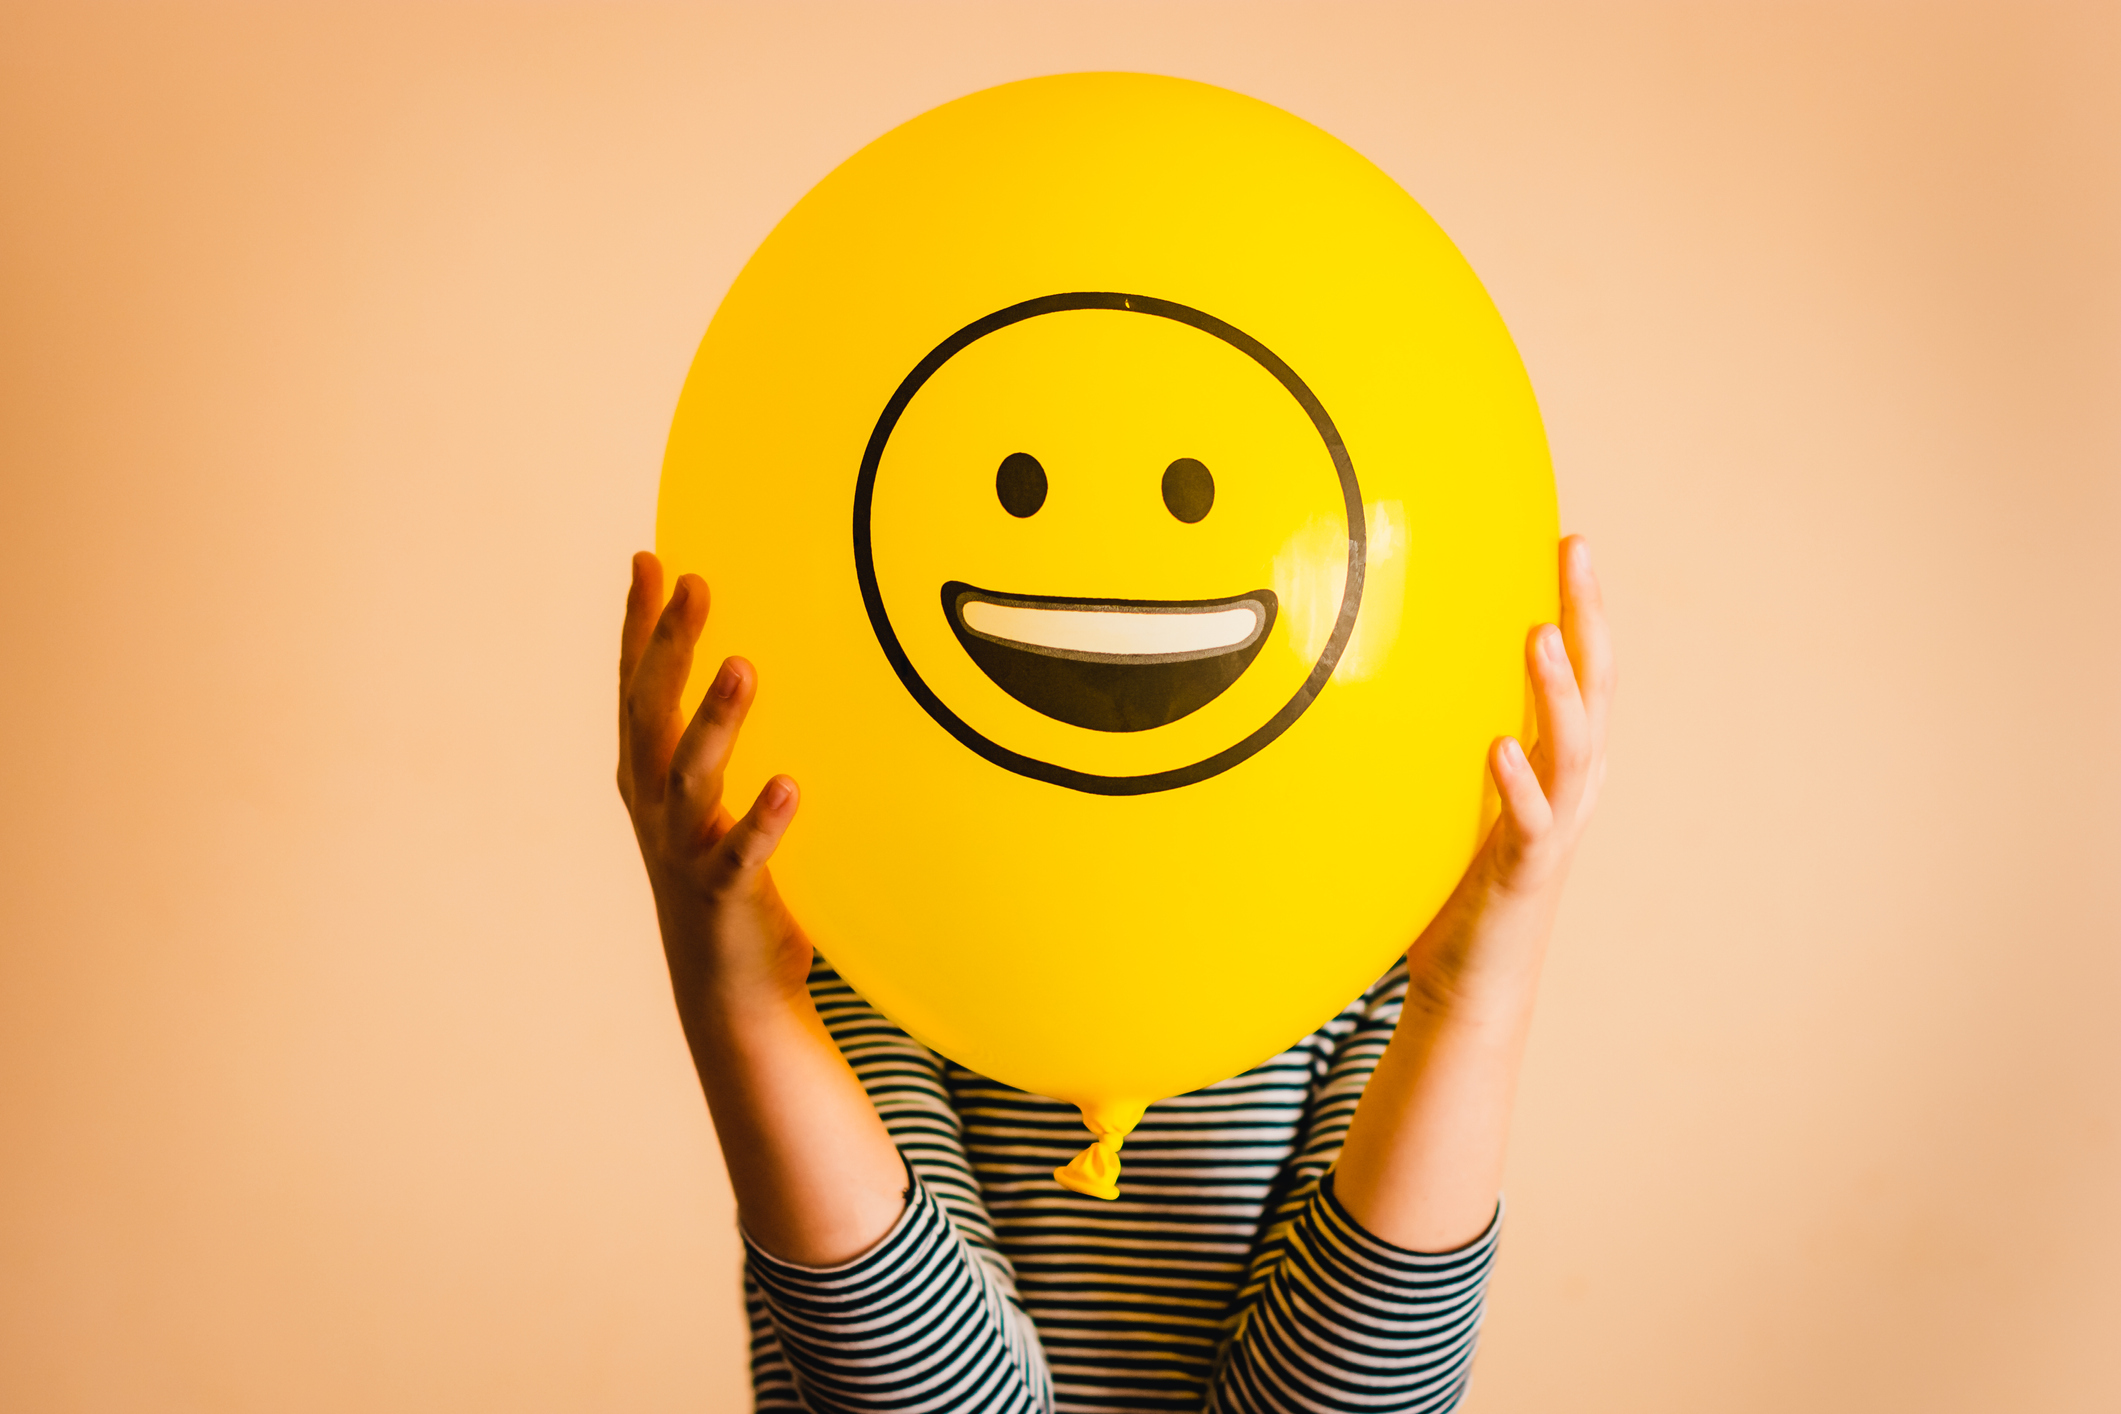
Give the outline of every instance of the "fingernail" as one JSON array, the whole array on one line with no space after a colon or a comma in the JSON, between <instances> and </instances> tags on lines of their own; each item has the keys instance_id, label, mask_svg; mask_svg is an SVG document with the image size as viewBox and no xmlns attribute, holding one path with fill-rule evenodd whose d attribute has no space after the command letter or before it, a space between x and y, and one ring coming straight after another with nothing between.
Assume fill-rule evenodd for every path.
<instances>
[{"instance_id":1,"label":"fingernail","mask_svg":"<svg viewBox=\"0 0 2121 1414\"><path fill-rule=\"evenodd\" d=\"M728 699L735 696L741 684L741 676L733 662L725 662L721 667L711 687L712 694L719 699Z\"/></svg>"},{"instance_id":2,"label":"fingernail","mask_svg":"<svg viewBox=\"0 0 2121 1414\"><path fill-rule=\"evenodd\" d=\"M1549 660L1557 664L1564 665L1568 662L1563 638L1557 626L1547 625L1541 631L1541 650Z\"/></svg>"},{"instance_id":3,"label":"fingernail","mask_svg":"<svg viewBox=\"0 0 2121 1414\"><path fill-rule=\"evenodd\" d=\"M685 580L681 579L675 587L669 602L670 607L676 609L682 609L689 597L689 583Z\"/></svg>"},{"instance_id":4,"label":"fingernail","mask_svg":"<svg viewBox=\"0 0 2121 1414\"><path fill-rule=\"evenodd\" d=\"M775 810L784 809L794 797L795 787L792 780L784 776L777 776L768 785L768 807Z\"/></svg>"},{"instance_id":5,"label":"fingernail","mask_svg":"<svg viewBox=\"0 0 2121 1414\"><path fill-rule=\"evenodd\" d=\"M1522 746L1515 737L1506 737L1502 744L1501 753L1506 763L1514 769L1525 766L1526 760Z\"/></svg>"}]
</instances>

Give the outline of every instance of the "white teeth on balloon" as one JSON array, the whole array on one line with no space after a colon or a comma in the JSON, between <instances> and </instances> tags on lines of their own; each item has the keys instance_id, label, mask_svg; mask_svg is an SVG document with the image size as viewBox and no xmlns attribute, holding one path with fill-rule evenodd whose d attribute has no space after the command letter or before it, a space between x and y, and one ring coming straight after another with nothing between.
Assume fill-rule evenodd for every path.
<instances>
[{"instance_id":1,"label":"white teeth on balloon","mask_svg":"<svg viewBox=\"0 0 2121 1414\"><path fill-rule=\"evenodd\" d=\"M983 638L1060 657L1119 662L1171 662L1226 653L1249 645L1261 633L1267 618L1264 606L1252 599L1198 606L1139 606L1087 602L1064 605L1003 602L967 594L959 600L959 617L967 630Z\"/></svg>"}]
</instances>

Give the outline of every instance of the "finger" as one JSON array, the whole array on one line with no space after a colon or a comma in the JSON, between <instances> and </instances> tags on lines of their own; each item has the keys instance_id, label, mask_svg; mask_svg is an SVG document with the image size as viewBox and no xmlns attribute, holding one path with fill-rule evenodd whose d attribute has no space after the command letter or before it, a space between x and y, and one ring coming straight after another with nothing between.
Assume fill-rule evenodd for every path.
<instances>
[{"instance_id":1,"label":"finger","mask_svg":"<svg viewBox=\"0 0 2121 1414\"><path fill-rule=\"evenodd\" d=\"M1551 623L1534 629L1527 642L1527 663L1532 682L1539 738L1531 757L1547 797L1557 814L1567 818L1584 792L1592 760L1592 740L1588 718L1561 631Z\"/></svg>"},{"instance_id":2,"label":"finger","mask_svg":"<svg viewBox=\"0 0 2121 1414\"><path fill-rule=\"evenodd\" d=\"M1585 536L1569 536L1561 544L1561 629L1591 725L1594 750L1603 744L1608 709L1616 681L1616 670L1602 593Z\"/></svg>"},{"instance_id":3,"label":"finger","mask_svg":"<svg viewBox=\"0 0 2121 1414\"><path fill-rule=\"evenodd\" d=\"M636 553L631 559L631 578L622 629L619 674L622 693L639 664L654 628L663 599L663 569L657 557L646 551Z\"/></svg>"},{"instance_id":4,"label":"finger","mask_svg":"<svg viewBox=\"0 0 2121 1414\"><path fill-rule=\"evenodd\" d=\"M1536 842L1547 834L1553 823L1553 810L1533 768L1517 738L1507 736L1497 740L1491 748L1489 766L1499 794L1505 827L1511 835L1526 843Z\"/></svg>"},{"instance_id":5,"label":"finger","mask_svg":"<svg viewBox=\"0 0 2121 1414\"><path fill-rule=\"evenodd\" d=\"M626 716L626 690L653 629L657 609L662 599L662 568L656 557L645 551L632 556L630 582L622 625L619 670L619 754L618 781L622 796L632 799L631 745Z\"/></svg>"},{"instance_id":6,"label":"finger","mask_svg":"<svg viewBox=\"0 0 2121 1414\"><path fill-rule=\"evenodd\" d=\"M723 791L724 774L740 731L756 692L756 670L747 660L735 657L724 660L674 751L667 775L670 798L686 812L685 826L695 830L716 818Z\"/></svg>"},{"instance_id":7,"label":"finger","mask_svg":"<svg viewBox=\"0 0 2121 1414\"><path fill-rule=\"evenodd\" d=\"M666 768L682 731L677 709L708 609L708 587L697 575L682 575L657 620L623 696L624 724L636 801L661 799Z\"/></svg>"},{"instance_id":8,"label":"finger","mask_svg":"<svg viewBox=\"0 0 2121 1414\"><path fill-rule=\"evenodd\" d=\"M726 833L714 851L710 887L719 892L740 892L753 886L794 818L800 797L795 782L787 775L777 775L765 785L749 811Z\"/></svg>"}]
</instances>

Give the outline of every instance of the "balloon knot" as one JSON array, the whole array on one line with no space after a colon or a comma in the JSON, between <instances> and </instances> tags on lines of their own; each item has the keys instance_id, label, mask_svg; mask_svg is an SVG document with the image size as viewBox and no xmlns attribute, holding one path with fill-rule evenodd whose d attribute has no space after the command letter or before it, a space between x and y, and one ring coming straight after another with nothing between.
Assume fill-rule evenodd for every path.
<instances>
[{"instance_id":1,"label":"balloon knot","mask_svg":"<svg viewBox=\"0 0 2121 1414\"><path fill-rule=\"evenodd\" d=\"M1094 1141L1077 1154L1070 1162L1054 1171L1054 1179L1063 1187L1080 1194L1109 1201L1119 1198L1118 1180L1121 1170L1119 1152L1126 1136L1138 1122L1146 1106L1122 1102L1083 1106L1084 1123L1094 1136Z\"/></svg>"}]
</instances>

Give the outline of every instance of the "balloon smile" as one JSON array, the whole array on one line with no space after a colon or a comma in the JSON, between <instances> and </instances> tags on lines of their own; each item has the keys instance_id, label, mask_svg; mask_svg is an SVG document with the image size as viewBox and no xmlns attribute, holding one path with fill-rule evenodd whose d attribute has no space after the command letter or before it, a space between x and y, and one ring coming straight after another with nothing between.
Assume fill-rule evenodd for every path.
<instances>
[{"instance_id":1,"label":"balloon smile","mask_svg":"<svg viewBox=\"0 0 2121 1414\"><path fill-rule=\"evenodd\" d=\"M1105 732L1139 732L1177 721L1212 701L1240 677L1257 655L1278 611L1277 597L1266 588L1222 599L1192 600L1085 599L998 593L953 580L942 586L942 606L951 629L970 657L995 684L1033 711L1072 725Z\"/></svg>"}]
</instances>

